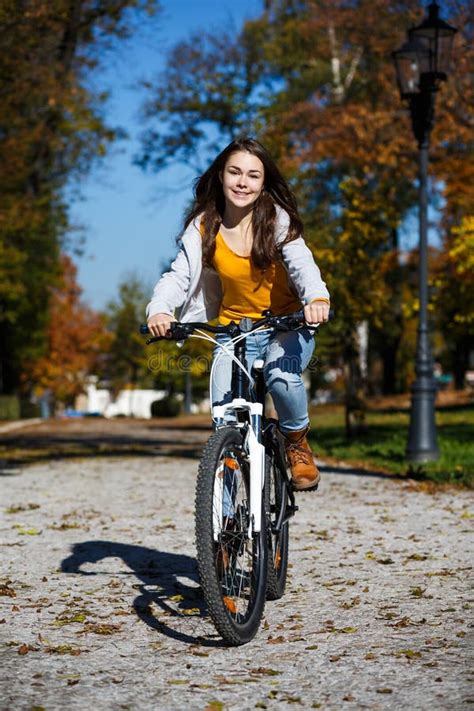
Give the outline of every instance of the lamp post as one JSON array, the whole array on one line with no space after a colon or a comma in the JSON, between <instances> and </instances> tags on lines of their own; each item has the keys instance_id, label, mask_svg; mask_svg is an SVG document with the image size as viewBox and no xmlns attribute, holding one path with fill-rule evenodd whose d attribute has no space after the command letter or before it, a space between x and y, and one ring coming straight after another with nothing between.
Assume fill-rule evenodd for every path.
<instances>
[{"instance_id":1,"label":"lamp post","mask_svg":"<svg viewBox=\"0 0 474 711\"><path fill-rule=\"evenodd\" d=\"M431 349L428 319L428 257L427 234L427 182L430 136L434 121L435 96L442 82L446 80L450 67L453 38L457 30L439 18L439 5L432 1L428 8L428 15L421 24L408 30L408 40L397 50L392 53L394 61L401 98L408 101L411 116L413 132L418 144L419 152L419 318L417 334L416 359L415 367L416 377L412 390L409 433L406 454L408 460L415 463L434 461L439 457L436 434L435 415L436 386L433 374L433 361Z\"/></svg>"}]
</instances>

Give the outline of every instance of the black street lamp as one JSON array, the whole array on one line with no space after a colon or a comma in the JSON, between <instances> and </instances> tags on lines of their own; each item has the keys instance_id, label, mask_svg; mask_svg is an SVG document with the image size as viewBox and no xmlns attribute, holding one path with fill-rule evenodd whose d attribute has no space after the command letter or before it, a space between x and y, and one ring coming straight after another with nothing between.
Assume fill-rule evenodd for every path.
<instances>
[{"instance_id":1,"label":"black street lamp","mask_svg":"<svg viewBox=\"0 0 474 711\"><path fill-rule=\"evenodd\" d=\"M408 101L414 135L418 143L419 153L419 299L420 305L415 367L416 379L412 388L409 435L406 453L408 461L419 463L437 460L439 456L436 437L435 410L436 385L433 374L433 365L428 322L428 260L427 237L427 189L428 155L430 136L434 121L435 95L448 74L450 67L453 38L457 30L439 18L439 5L432 1L428 8L428 17L419 25L408 30L408 40L396 51L392 53L395 65L401 98Z\"/></svg>"}]
</instances>

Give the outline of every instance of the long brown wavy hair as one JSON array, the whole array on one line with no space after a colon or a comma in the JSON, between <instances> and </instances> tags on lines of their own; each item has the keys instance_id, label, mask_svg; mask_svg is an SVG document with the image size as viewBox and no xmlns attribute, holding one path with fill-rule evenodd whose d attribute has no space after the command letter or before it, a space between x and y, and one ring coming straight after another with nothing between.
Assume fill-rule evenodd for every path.
<instances>
[{"instance_id":1,"label":"long brown wavy hair","mask_svg":"<svg viewBox=\"0 0 474 711\"><path fill-rule=\"evenodd\" d=\"M262 144L252 138L242 137L231 142L215 159L205 173L196 180L194 188L194 204L185 219L185 228L201 214L201 218L203 266L211 266L215 251L216 237L224 215L225 201L222 185L219 175L224 169L231 154L241 151L256 155L264 165L264 183L262 192L255 203L252 212L253 241L251 258L256 267L262 270L267 269L273 262L281 259L280 249L282 245L295 239L303 233L303 225L298 215L296 199L267 150ZM276 204L289 214L289 228L285 238L278 246L275 240Z\"/></svg>"}]
</instances>

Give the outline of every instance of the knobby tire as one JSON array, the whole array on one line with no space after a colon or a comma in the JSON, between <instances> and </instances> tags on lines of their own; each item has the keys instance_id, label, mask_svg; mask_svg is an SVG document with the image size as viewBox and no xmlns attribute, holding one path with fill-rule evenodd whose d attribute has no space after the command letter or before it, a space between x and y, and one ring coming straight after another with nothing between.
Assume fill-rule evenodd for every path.
<instances>
[{"instance_id":1,"label":"knobby tire","mask_svg":"<svg viewBox=\"0 0 474 711\"><path fill-rule=\"evenodd\" d=\"M267 446L266 463L265 506L267 521L267 541L268 545L267 568L267 591L266 596L267 600L276 600L281 598L285 591L287 577L289 546L289 521L284 522L278 533L272 532L272 527L277 523L280 511L283 506L286 511L287 499L285 481L287 476L286 472L282 472L276 460L274 453Z\"/></svg>"},{"instance_id":2,"label":"knobby tire","mask_svg":"<svg viewBox=\"0 0 474 711\"><path fill-rule=\"evenodd\" d=\"M229 645L236 646L249 642L255 635L261 622L266 594L268 543L266 529L266 518L262 510L262 531L249 540L247 536L249 491L249 466L243 450L244 436L241 430L235 427L222 427L212 434L203 452L197 478L195 505L195 526L197 558L200 581L209 614L218 632Z\"/></svg>"}]
</instances>

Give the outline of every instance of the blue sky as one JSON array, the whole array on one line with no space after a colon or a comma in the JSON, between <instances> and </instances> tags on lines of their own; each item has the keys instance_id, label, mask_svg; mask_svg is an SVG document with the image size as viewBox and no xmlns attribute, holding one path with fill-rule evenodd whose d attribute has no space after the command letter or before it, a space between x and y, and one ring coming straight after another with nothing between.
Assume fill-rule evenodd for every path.
<instances>
[{"instance_id":1,"label":"blue sky","mask_svg":"<svg viewBox=\"0 0 474 711\"><path fill-rule=\"evenodd\" d=\"M86 238L84 256L75 259L79 269L79 279L85 301L94 308L101 309L116 295L119 282L130 272L140 275L145 285L153 285L160 273L162 265L172 257L176 249L175 240L182 220L184 207L191 196L193 174L178 165L161 175L146 174L132 164L133 155L137 152L140 127L139 109L145 94L136 88L140 79L151 77L163 68L167 49L199 29L208 30L222 26L239 29L244 19L260 15L262 3L258 0L241 0L237 3L230 0L162 0L162 10L158 20L153 23L156 30L151 34L145 26L129 41L108 55L103 67L94 77L94 84L100 88L112 92L106 114L109 124L122 126L129 134L129 140L117 144L111 153L80 186L82 198L73 204L71 214L73 221L84 228Z\"/></svg>"}]
</instances>

